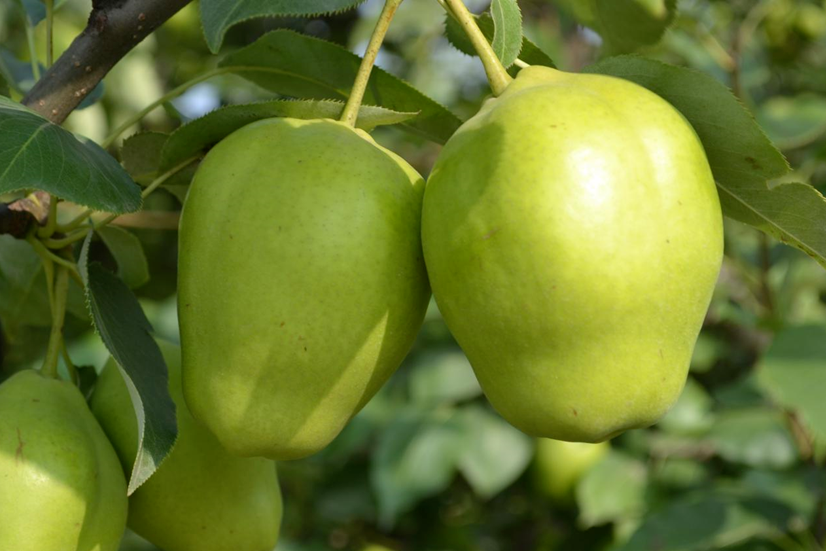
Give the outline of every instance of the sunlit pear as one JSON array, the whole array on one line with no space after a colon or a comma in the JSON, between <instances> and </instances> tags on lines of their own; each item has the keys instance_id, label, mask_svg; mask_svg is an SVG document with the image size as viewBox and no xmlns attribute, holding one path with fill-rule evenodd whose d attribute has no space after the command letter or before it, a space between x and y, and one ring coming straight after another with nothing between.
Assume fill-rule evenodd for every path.
<instances>
[{"instance_id":1,"label":"sunlit pear","mask_svg":"<svg viewBox=\"0 0 826 551\"><path fill-rule=\"evenodd\" d=\"M375 143L368 134L333 120L282 119L258 121L235 132L211 150L197 171L184 206L180 225L178 306L183 354L183 388L190 409L233 454L281 459L301 458L323 449L391 376L410 348L421 325L430 294L421 248L420 232L423 179L404 160Z\"/></svg>"},{"instance_id":2,"label":"sunlit pear","mask_svg":"<svg viewBox=\"0 0 826 551\"><path fill-rule=\"evenodd\" d=\"M274 461L262 458L243 458L230 455L210 432L196 421L187 410L182 394L180 349L171 343L159 342L169 371L169 390L176 407L179 436L172 451L149 480L139 487L129 499L128 527L165 551L219 551L236 550L269 551L276 546L281 522L282 502ZM135 461L138 442L137 421L124 380L116 363L110 359L97 382L92 401L92 409L114 444L126 473L130 472Z\"/></svg>"},{"instance_id":3,"label":"sunlit pear","mask_svg":"<svg viewBox=\"0 0 826 551\"><path fill-rule=\"evenodd\" d=\"M77 388L71 383L41 376L38 372L27 370L14 375L0 385L0 549L11 551L116 551L125 529L127 513L126 483L117 455Z\"/></svg>"},{"instance_id":4,"label":"sunlit pear","mask_svg":"<svg viewBox=\"0 0 826 551\"><path fill-rule=\"evenodd\" d=\"M423 211L423 244L432 290L447 324L468 357L490 402L507 420L528 434L568 441L601 442L628 429L651 426L675 403L685 382L692 351L709 304L722 259L722 217L714 180L701 142L687 120L661 97L631 82L600 75L573 74L536 66L523 69L500 97L490 100L445 144L427 184Z\"/></svg>"}]
</instances>

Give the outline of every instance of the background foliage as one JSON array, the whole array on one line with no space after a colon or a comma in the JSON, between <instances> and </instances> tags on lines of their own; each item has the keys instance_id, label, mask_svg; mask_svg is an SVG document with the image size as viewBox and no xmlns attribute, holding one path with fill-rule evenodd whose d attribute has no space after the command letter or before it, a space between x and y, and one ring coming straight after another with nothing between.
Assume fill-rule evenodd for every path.
<instances>
[{"instance_id":1,"label":"background foliage","mask_svg":"<svg viewBox=\"0 0 826 551\"><path fill-rule=\"evenodd\" d=\"M815 260L743 224L726 219L726 256L715 296L693 358L690 380L679 403L663 422L650 430L629 432L611 442L612 451L586 472L570 502L545 496L535 479L536 442L507 425L486 403L467 362L432 304L412 354L391 381L328 449L315 457L279 465L286 507L280 551L361 550L370 545L417 551L604 550L643 551L758 550L822 550L826 528L823 463L826 451L826 276ZM793 171L769 185L800 182L826 192L826 72L826 2L811 0L682 0L674 17L674 2L637 0L631 15L618 13L612 1L521 0L527 46L541 49L563 70L578 71L608 55L635 51L654 59L696 69L733 89L788 159ZM208 47L200 27L197 5L190 5L126 57L106 79L100 101L70 115L66 127L100 144L114 127L174 87L218 65L209 48L232 54L221 63L261 58L245 48L270 30L274 41L291 31L341 44L340 63L347 63L347 49L361 54L382 3L369 0L356 10L331 16L252 19L227 30L207 26ZM136 292L157 335L178 340L174 306L177 212L186 190L183 176L149 197L143 211L114 226L88 245L89 260L112 269ZM378 61L398 95L394 110L404 112L408 90L389 75L401 77L463 119L473 114L488 91L480 62L455 50L443 35L444 12L434 0L405 0ZM313 96L279 82L222 74L193 88L145 118L141 134L125 141L120 158L135 180L192 155L186 150L203 132L181 129L176 143L158 137L219 106L273 99L273 94ZM3 375L38 363L48 340L50 318L40 261L25 243L0 235L0 311ZM442 140L459 122L435 102L425 116L409 120L416 134L379 126L374 135L427 175ZM34 82L25 32L14 2L0 3L0 75L14 98ZM74 362L101 368L109 354L91 333L81 291L74 283L69 298L68 343ZM56 20L56 53L62 52L84 26L91 2L66 0ZM137 537L128 536L123 551L153 550ZM274 101L257 108L266 114L284 107ZM397 116L375 111L375 125ZM35 31L36 44L42 45L42 24ZM817 207L804 195L800 208ZM316 68L331 80L332 67ZM466 2L481 10L486 2Z\"/></svg>"}]
</instances>

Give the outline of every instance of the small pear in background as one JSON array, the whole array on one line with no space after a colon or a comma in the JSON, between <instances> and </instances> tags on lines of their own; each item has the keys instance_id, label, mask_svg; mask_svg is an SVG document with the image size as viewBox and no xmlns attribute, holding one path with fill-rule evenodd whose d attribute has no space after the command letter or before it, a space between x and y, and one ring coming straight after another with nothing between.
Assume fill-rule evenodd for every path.
<instances>
[{"instance_id":1,"label":"small pear in background","mask_svg":"<svg viewBox=\"0 0 826 551\"><path fill-rule=\"evenodd\" d=\"M535 487L538 491L561 504L572 503L576 486L584 474L610 451L610 445L606 442L594 444L575 442L569 442L543 438L537 439L535 458L531 468Z\"/></svg>"},{"instance_id":2,"label":"small pear in background","mask_svg":"<svg viewBox=\"0 0 826 551\"><path fill-rule=\"evenodd\" d=\"M262 458L242 458L230 455L210 432L196 421L187 410L182 394L180 348L162 340L159 344L168 368L170 394L176 406L179 434L174 448L150 479L135 491L129 499L129 528L165 551L187 551L268 550L275 548L281 523L282 503L274 461ZM137 421L125 382L115 361L110 359L97 382L91 402L92 409L117 449L124 471L130 473L136 457L138 441Z\"/></svg>"}]
</instances>

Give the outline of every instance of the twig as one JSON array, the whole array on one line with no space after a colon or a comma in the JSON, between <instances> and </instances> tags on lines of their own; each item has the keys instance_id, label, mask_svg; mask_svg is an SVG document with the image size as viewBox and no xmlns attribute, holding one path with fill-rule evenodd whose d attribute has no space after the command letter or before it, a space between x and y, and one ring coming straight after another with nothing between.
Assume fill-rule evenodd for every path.
<instances>
[{"instance_id":1,"label":"twig","mask_svg":"<svg viewBox=\"0 0 826 551\"><path fill-rule=\"evenodd\" d=\"M66 118L95 87L116 63L153 31L192 0L94 0L92 11L85 29L47 72L24 97L22 103L57 124L62 123Z\"/></svg>"}]
</instances>

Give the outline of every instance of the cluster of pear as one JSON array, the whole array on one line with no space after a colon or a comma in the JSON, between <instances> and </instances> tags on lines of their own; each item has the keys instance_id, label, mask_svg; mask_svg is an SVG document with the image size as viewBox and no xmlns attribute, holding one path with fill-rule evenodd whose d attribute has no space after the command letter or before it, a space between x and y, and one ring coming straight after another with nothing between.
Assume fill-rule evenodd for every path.
<instances>
[{"instance_id":1,"label":"cluster of pear","mask_svg":"<svg viewBox=\"0 0 826 551\"><path fill-rule=\"evenodd\" d=\"M633 83L605 76L569 74L545 67L528 67L453 135L442 151L426 184L410 165L360 131L333 120L270 119L250 124L226 138L207 155L194 179L183 211L180 231L179 314L183 352L183 391L190 409L232 454L287 460L307 456L324 448L371 398L403 360L418 332L432 290L448 327L468 357L490 402L508 421L528 434L569 441L601 442L627 429L651 425L669 409L680 393L722 260L722 216L713 178L699 138L681 114L660 97Z\"/></svg>"},{"instance_id":2,"label":"cluster of pear","mask_svg":"<svg viewBox=\"0 0 826 551\"><path fill-rule=\"evenodd\" d=\"M565 441L602 442L625 430L654 424L678 398L722 260L722 220L713 178L701 144L688 122L664 100L635 84L604 76L571 74L530 66L457 131L442 150L427 184L411 166L362 131L333 120L266 119L241 128L211 150L197 171L183 209L180 231L179 310L182 349L162 344L178 414L179 441L154 476L128 499L128 525L166 551L271 550L275 544L282 515L274 461L301 458L325 448L402 363L416 337L432 292L450 330L466 353L490 402L508 421L528 434ZM91 404L97 422L76 387L27 371L0 385L0 548L21 551L115 551L127 519L125 477L137 455L137 423L118 367L110 362L99 379Z\"/></svg>"}]
</instances>

